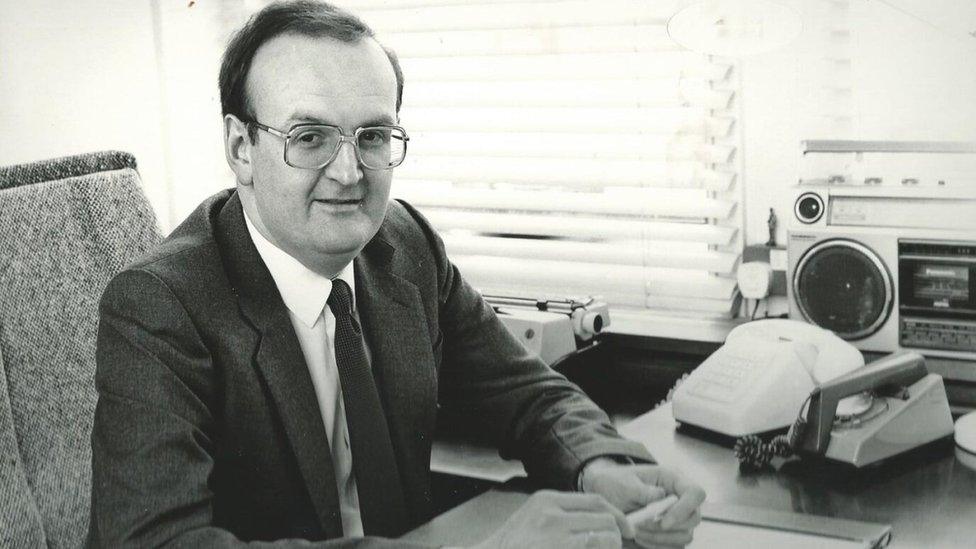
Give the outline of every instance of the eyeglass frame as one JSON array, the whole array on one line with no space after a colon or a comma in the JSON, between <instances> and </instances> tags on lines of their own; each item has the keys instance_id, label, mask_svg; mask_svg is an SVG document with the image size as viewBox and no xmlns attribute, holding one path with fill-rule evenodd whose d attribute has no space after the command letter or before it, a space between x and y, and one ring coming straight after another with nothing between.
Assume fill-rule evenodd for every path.
<instances>
[{"instance_id":1,"label":"eyeglass frame","mask_svg":"<svg viewBox=\"0 0 976 549\"><path fill-rule=\"evenodd\" d=\"M392 169L402 164L406 156L408 143L410 139L405 129L399 125L385 124L371 125L357 128L352 136L345 135L340 127L328 124L312 123L295 124L286 132L261 123L254 119L244 120L245 124L253 125L268 133L284 140L283 159L286 165L299 169L321 169L332 163L338 155L343 142L349 142L353 147L358 162L363 168L376 171L383 171ZM287 154L292 135L298 129L306 128L308 127L325 127L335 129L339 135L339 139L329 159L319 166L312 168L299 167L289 163ZM363 131L376 128L395 129L403 133L403 155L397 164L388 166L384 168L374 168L367 166L363 159L358 143L358 137Z\"/></svg>"}]
</instances>

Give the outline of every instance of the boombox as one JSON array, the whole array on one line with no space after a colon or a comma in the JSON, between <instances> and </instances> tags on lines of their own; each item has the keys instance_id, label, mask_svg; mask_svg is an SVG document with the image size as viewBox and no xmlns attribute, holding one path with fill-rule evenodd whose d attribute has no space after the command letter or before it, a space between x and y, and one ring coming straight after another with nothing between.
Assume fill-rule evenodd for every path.
<instances>
[{"instance_id":1,"label":"boombox","mask_svg":"<svg viewBox=\"0 0 976 549\"><path fill-rule=\"evenodd\" d=\"M793 222L788 232L787 291L791 318L801 319L830 330L865 351L892 352L903 349L920 351L923 355L976 360L976 193L949 193L946 189L888 188L806 184L796 187Z\"/></svg>"}]
</instances>

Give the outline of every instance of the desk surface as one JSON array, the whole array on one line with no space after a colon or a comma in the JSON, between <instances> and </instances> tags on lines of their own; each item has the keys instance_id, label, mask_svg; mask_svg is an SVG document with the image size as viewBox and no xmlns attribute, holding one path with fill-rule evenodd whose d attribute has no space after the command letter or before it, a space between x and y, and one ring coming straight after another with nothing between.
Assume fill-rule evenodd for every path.
<instances>
[{"instance_id":1,"label":"desk surface","mask_svg":"<svg viewBox=\"0 0 976 549\"><path fill-rule=\"evenodd\" d=\"M783 463L778 468L752 472L741 471L731 449L677 429L668 404L637 418L619 429L623 435L644 443L659 462L678 468L694 478L707 490L709 502L757 507L892 525L893 547L973 547L976 536L976 472L966 467L956 457L951 439L935 443L861 470L835 464L796 460ZM524 497L492 491L465 505L478 508L484 524L455 524L450 512L410 534L411 539L444 543L464 540L476 541L504 520ZM497 505L502 500L510 505Z\"/></svg>"}]
</instances>

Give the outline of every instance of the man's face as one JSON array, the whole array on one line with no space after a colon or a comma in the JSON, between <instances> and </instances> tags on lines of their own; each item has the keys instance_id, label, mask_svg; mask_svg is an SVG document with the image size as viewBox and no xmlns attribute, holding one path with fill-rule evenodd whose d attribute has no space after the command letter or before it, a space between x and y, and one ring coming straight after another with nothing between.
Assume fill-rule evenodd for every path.
<instances>
[{"instance_id":1,"label":"man's face","mask_svg":"<svg viewBox=\"0 0 976 549\"><path fill-rule=\"evenodd\" d=\"M251 184L242 189L242 197L252 222L267 239L311 268L344 256L351 260L376 233L385 215L393 171L364 169L358 162L352 144L344 142L333 162L320 170L295 168L284 163L285 140L259 130L256 142L250 148ZM364 126L396 123L396 80L391 64L380 46L370 38L354 43L345 43L329 38L318 38L289 34L274 38L260 47L253 60L247 79L246 88L254 116L259 122L286 132L299 123L319 123L339 126L347 136Z\"/></svg>"}]
</instances>

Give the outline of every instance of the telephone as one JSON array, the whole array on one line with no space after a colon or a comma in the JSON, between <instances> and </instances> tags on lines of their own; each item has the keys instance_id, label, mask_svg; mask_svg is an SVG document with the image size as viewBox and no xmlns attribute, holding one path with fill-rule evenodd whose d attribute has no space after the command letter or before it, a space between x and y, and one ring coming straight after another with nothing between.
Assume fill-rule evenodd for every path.
<instances>
[{"instance_id":1,"label":"telephone","mask_svg":"<svg viewBox=\"0 0 976 549\"><path fill-rule=\"evenodd\" d=\"M739 326L730 332L724 345L711 355L676 388L672 400L673 415L676 421L735 437L784 429L793 424L801 407L813 390L830 380L864 366L864 358L857 349L831 332L807 323L784 319L756 320ZM841 402L844 413L856 413L856 408L868 406L858 394Z\"/></svg>"},{"instance_id":2,"label":"telephone","mask_svg":"<svg viewBox=\"0 0 976 549\"><path fill-rule=\"evenodd\" d=\"M835 378L816 388L810 395L808 406L801 410L802 420L795 425L794 450L803 455L813 455L862 467L953 434L953 424L942 376L928 372L922 355L916 352L901 351L882 358L858 370ZM857 416L847 416L839 411L845 398L870 390L870 406Z\"/></svg>"}]
</instances>

